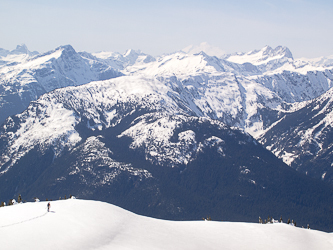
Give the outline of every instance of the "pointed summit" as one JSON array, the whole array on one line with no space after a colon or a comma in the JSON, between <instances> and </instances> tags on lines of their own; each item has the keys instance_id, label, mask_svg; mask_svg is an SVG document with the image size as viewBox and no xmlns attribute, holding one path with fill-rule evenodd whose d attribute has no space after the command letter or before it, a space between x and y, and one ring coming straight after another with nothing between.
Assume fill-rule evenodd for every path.
<instances>
[{"instance_id":1,"label":"pointed summit","mask_svg":"<svg viewBox=\"0 0 333 250\"><path fill-rule=\"evenodd\" d=\"M143 53L139 50L129 49L125 52L124 57L134 57L139 55Z\"/></svg>"},{"instance_id":2,"label":"pointed summit","mask_svg":"<svg viewBox=\"0 0 333 250\"><path fill-rule=\"evenodd\" d=\"M75 54L76 52L74 48L70 45L63 45L58 47L53 51L57 51L60 50L66 53Z\"/></svg>"},{"instance_id":3,"label":"pointed summit","mask_svg":"<svg viewBox=\"0 0 333 250\"><path fill-rule=\"evenodd\" d=\"M27 46L24 44L20 44L22 45L17 45L16 49L12 50L9 54L15 55L26 54L30 56L36 55L40 53L36 51L34 51L32 52L28 50Z\"/></svg>"},{"instance_id":4,"label":"pointed summit","mask_svg":"<svg viewBox=\"0 0 333 250\"><path fill-rule=\"evenodd\" d=\"M263 56L272 57L280 56L281 58L284 57L293 59L292 53L291 52L287 47L283 46L279 46L274 49L273 49L269 46L265 46L261 51Z\"/></svg>"},{"instance_id":5,"label":"pointed summit","mask_svg":"<svg viewBox=\"0 0 333 250\"><path fill-rule=\"evenodd\" d=\"M29 51L26 45L24 44L20 44L22 45L17 45L16 49L12 51L12 53L15 52L15 54L28 54L29 52Z\"/></svg>"},{"instance_id":6,"label":"pointed summit","mask_svg":"<svg viewBox=\"0 0 333 250\"><path fill-rule=\"evenodd\" d=\"M128 61L130 65L133 65L136 61L138 58L140 54L141 54L143 53L139 50L129 49L125 52L124 56Z\"/></svg>"}]
</instances>

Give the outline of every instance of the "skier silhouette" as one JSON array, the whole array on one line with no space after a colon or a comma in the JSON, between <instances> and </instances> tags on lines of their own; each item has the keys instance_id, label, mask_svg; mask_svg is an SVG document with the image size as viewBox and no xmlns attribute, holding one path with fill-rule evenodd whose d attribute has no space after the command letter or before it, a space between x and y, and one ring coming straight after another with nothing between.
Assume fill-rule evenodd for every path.
<instances>
[{"instance_id":1,"label":"skier silhouette","mask_svg":"<svg viewBox=\"0 0 333 250\"><path fill-rule=\"evenodd\" d=\"M47 207L48 213L50 210L50 205L51 207L50 202L48 202Z\"/></svg>"}]
</instances>

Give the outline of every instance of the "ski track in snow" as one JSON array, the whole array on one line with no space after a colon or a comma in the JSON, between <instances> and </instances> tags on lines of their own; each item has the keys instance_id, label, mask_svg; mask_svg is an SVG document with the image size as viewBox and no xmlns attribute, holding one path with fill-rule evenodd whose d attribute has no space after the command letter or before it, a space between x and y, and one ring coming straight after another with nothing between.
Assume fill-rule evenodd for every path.
<instances>
[{"instance_id":1,"label":"ski track in snow","mask_svg":"<svg viewBox=\"0 0 333 250\"><path fill-rule=\"evenodd\" d=\"M4 225L0 226L0 228L3 228L12 226L20 224L31 221L32 220L34 220L42 217L46 215L47 215L48 212L45 212L45 213L39 216L28 219L18 222L6 225ZM51 210L50 212L52 212Z\"/></svg>"},{"instance_id":2,"label":"ski track in snow","mask_svg":"<svg viewBox=\"0 0 333 250\"><path fill-rule=\"evenodd\" d=\"M41 211L45 211L47 202L26 203L0 208L0 243L1 249L33 249L37 250L46 249L79 250L97 249L101 250L118 249L153 249L210 250L230 249L245 250L279 250L283 249L290 250L298 249L307 250L327 250L333 248L333 234L319 231L299 228L283 223L265 224L234 222L202 221L171 221L155 219L134 214L115 206L102 202L84 200L70 199L69 200L51 201L51 209L56 213L48 213L31 218ZM4 224L12 224L12 226L3 227ZM20 222L15 221L19 217Z\"/></svg>"}]
</instances>

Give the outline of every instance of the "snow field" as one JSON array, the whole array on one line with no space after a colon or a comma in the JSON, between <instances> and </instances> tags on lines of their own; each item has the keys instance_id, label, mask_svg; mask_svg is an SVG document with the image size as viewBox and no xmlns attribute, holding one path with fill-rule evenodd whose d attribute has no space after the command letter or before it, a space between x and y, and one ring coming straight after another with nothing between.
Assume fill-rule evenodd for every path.
<instances>
[{"instance_id":1,"label":"snow field","mask_svg":"<svg viewBox=\"0 0 333 250\"><path fill-rule=\"evenodd\" d=\"M47 214L47 202L27 203L0 208L0 243L1 249L78 249L82 250L95 249L101 250L116 249L192 249L248 249L264 250L269 249L333 249L333 234L294 227L283 223L267 224L207 221L170 221L155 219L138 215L104 202L71 199L67 200L51 201L51 211Z\"/></svg>"}]
</instances>

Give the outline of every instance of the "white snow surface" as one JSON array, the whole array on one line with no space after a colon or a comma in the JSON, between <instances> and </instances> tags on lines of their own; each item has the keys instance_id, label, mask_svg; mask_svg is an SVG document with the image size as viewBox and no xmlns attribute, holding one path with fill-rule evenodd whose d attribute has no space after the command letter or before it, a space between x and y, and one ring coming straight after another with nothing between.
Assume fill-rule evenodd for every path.
<instances>
[{"instance_id":1,"label":"white snow surface","mask_svg":"<svg viewBox=\"0 0 333 250\"><path fill-rule=\"evenodd\" d=\"M305 250L326 250L333 249L333 234L309 229L298 228L284 223L263 224L235 222L203 221L169 221L140 216L110 204L96 201L73 199L67 200L51 201L50 212L47 212L47 202L39 202L19 204L0 208L0 243L1 249L8 249L19 250L24 249L73 250L77 249L82 250L105 250L112 249L123 250L127 249L136 250L162 249L201 250L226 249L249 250L279 250L283 249L288 250L300 249Z\"/></svg>"}]
</instances>

